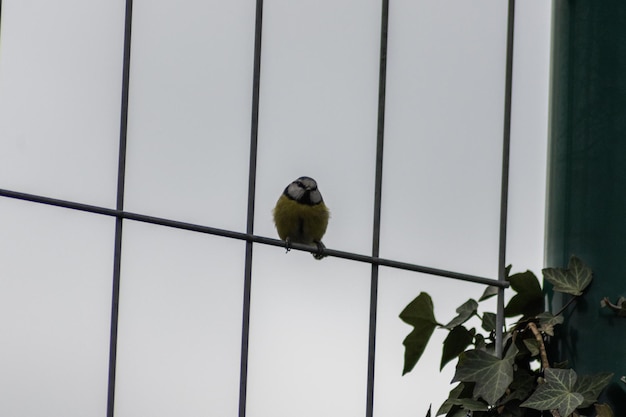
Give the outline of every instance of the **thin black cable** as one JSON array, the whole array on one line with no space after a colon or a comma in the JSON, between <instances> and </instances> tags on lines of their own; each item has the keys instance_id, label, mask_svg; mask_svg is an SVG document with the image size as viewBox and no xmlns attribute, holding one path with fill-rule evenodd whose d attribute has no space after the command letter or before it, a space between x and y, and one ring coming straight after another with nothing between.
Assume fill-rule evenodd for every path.
<instances>
[{"instance_id":1,"label":"thin black cable","mask_svg":"<svg viewBox=\"0 0 626 417\"><path fill-rule=\"evenodd\" d=\"M253 235L254 229L254 220L257 154L259 109L260 74L261 68L261 46L262 32L263 0L257 0L256 5L253 75L251 129L250 148L248 194L247 218L246 235ZM243 303L241 348L240 367L239 406L239 417L245 417L246 413L249 344L250 306L251 296L252 272L253 240L246 240Z\"/></svg>"},{"instance_id":2,"label":"thin black cable","mask_svg":"<svg viewBox=\"0 0 626 417\"><path fill-rule=\"evenodd\" d=\"M113 417L115 400L117 345L119 314L119 302L121 271L122 232L123 216L116 216L114 244L114 256L110 331L107 406L107 417ZM127 132L129 84L132 17L132 0L126 0L122 78L122 86L120 120L120 134L118 160L118 167L116 211L121 212L124 207L124 200Z\"/></svg>"},{"instance_id":3,"label":"thin black cable","mask_svg":"<svg viewBox=\"0 0 626 417\"><path fill-rule=\"evenodd\" d=\"M502 168L501 191L500 220L499 247L498 279L501 283L506 281L506 251L507 229L508 207L508 197L510 158L511 120L512 98L513 66L514 32L515 10L515 0L509 0L508 5L507 37L506 56L505 101L504 106L503 141ZM502 345L504 321L504 287L500 287L497 295L496 350L496 355L501 356L503 347Z\"/></svg>"},{"instance_id":4,"label":"thin black cable","mask_svg":"<svg viewBox=\"0 0 626 417\"><path fill-rule=\"evenodd\" d=\"M372 256L378 259L380 246L381 205L382 197L383 158L384 142L385 103L386 93L386 78L389 8L389 0L382 0L380 45L378 99L377 141L373 223ZM366 399L366 417L372 417L374 405L375 359L376 342L379 265L372 263L371 268L370 304L368 350L367 394Z\"/></svg>"},{"instance_id":5,"label":"thin black cable","mask_svg":"<svg viewBox=\"0 0 626 417\"><path fill-rule=\"evenodd\" d=\"M281 240L195 224L102 207L73 202L3 189L0 189L0 196L71 209L146 223L219 236L285 248L285 242ZM350 260L438 276L486 285L491 285L501 288L509 288L509 283L505 281L439 269L382 258L335 250L326 248L323 252L325 256ZM291 242L291 249L313 253L317 253L318 247Z\"/></svg>"}]
</instances>

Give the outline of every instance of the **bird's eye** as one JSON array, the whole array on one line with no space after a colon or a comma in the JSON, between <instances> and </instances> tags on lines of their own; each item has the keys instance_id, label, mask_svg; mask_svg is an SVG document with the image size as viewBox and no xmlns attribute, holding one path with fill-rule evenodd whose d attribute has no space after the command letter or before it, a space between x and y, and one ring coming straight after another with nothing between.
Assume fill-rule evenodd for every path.
<instances>
[{"instance_id":1,"label":"bird's eye","mask_svg":"<svg viewBox=\"0 0 626 417\"><path fill-rule=\"evenodd\" d=\"M300 181L295 181L295 184L302 188L305 188L303 183Z\"/></svg>"}]
</instances>

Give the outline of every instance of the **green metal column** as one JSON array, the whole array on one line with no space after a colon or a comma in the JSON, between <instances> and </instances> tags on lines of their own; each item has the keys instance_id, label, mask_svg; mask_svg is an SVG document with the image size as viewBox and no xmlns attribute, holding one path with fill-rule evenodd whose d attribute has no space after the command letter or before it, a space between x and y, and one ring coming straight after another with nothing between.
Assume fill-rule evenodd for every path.
<instances>
[{"instance_id":1,"label":"green metal column","mask_svg":"<svg viewBox=\"0 0 626 417\"><path fill-rule=\"evenodd\" d=\"M615 377L602 400L611 403L616 416L626 416L626 385L618 380L626 373L626 319L600 307L600 300L607 295L614 303L619 296L626 296L626 0L554 0L551 102L546 241L546 266L566 267L570 255L575 254L594 270L594 280L584 297L567 310L566 321L558 338L558 350L562 360L567 360L579 375L614 371ZM556 311L567 301L549 293L552 311Z\"/></svg>"}]
</instances>

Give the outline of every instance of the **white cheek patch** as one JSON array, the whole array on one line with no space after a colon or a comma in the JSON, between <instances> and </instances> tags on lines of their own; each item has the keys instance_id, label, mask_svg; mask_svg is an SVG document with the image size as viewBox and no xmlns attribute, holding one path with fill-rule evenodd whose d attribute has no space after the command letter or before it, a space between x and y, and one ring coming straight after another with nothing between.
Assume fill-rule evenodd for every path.
<instances>
[{"instance_id":1,"label":"white cheek patch","mask_svg":"<svg viewBox=\"0 0 626 417\"><path fill-rule=\"evenodd\" d=\"M310 193L310 199L313 204L318 204L322 201L322 197L320 192L317 190L315 190Z\"/></svg>"},{"instance_id":2,"label":"white cheek patch","mask_svg":"<svg viewBox=\"0 0 626 417\"><path fill-rule=\"evenodd\" d=\"M293 199L297 201L298 200L302 198L304 194L304 190L302 188L295 184L291 184L288 188L288 195Z\"/></svg>"}]
</instances>

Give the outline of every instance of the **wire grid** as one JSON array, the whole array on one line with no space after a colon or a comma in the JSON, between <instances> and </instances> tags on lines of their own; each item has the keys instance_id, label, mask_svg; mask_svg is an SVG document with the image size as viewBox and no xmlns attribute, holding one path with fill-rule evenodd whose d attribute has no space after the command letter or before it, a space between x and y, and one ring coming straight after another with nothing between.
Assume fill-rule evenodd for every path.
<instances>
[{"instance_id":1,"label":"wire grid","mask_svg":"<svg viewBox=\"0 0 626 417\"><path fill-rule=\"evenodd\" d=\"M252 272L253 243L284 247L284 241L254 235L254 199L255 193L260 83L263 10L263 0L256 0L253 82L247 216L246 233L238 232L124 211L124 195L128 105L133 0L126 0L120 132L116 208L112 209L3 189L0 189L0 196L98 214L115 217L114 258L110 332L107 413L107 417L114 417L120 273L123 220L131 220L246 241L239 397L239 417L245 417L247 389L250 310L250 296ZM325 249L325 255L371 264L371 272L366 417L373 417L378 277L379 265L498 287L496 335L496 355L502 356L502 332L504 321L504 291L508 286L506 279L506 243L511 111L515 0L508 0L503 138L498 266L498 279L494 279L396 261L379 257L384 137L387 46L389 19L389 0L381 0L382 5L381 18L376 166L372 250L371 256L329 249ZM317 248L293 242L292 249L315 252Z\"/></svg>"}]
</instances>

